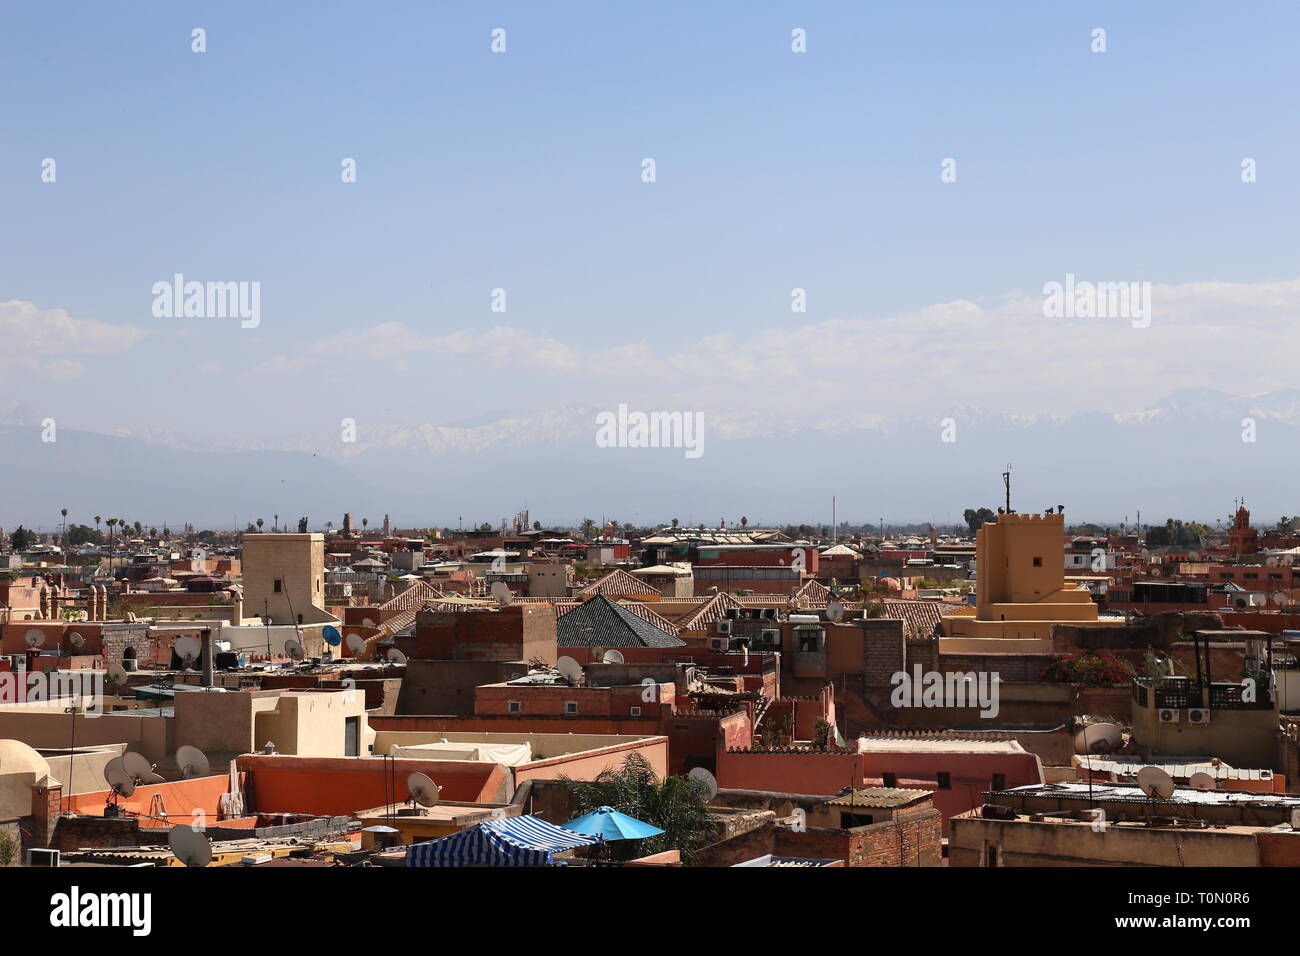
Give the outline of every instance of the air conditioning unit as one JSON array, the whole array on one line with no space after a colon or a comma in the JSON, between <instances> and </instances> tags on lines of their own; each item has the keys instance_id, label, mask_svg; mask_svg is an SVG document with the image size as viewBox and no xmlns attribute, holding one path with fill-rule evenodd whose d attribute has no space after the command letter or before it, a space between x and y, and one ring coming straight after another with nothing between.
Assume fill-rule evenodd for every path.
<instances>
[{"instance_id":1,"label":"air conditioning unit","mask_svg":"<svg viewBox=\"0 0 1300 956\"><path fill-rule=\"evenodd\" d=\"M713 637L709 639L709 650L717 652L724 652L729 651L731 642L729 637Z\"/></svg>"},{"instance_id":2,"label":"air conditioning unit","mask_svg":"<svg viewBox=\"0 0 1300 956\"><path fill-rule=\"evenodd\" d=\"M764 628L760 633L760 640L765 643L779 643L781 634L779 628Z\"/></svg>"},{"instance_id":3,"label":"air conditioning unit","mask_svg":"<svg viewBox=\"0 0 1300 956\"><path fill-rule=\"evenodd\" d=\"M716 633L726 635L730 635L732 632L732 622L729 620L719 620L716 624Z\"/></svg>"},{"instance_id":4,"label":"air conditioning unit","mask_svg":"<svg viewBox=\"0 0 1300 956\"><path fill-rule=\"evenodd\" d=\"M26 862L28 867L58 867L60 863L60 851L56 849L39 848L34 847L28 849L26 855Z\"/></svg>"},{"instance_id":5,"label":"air conditioning unit","mask_svg":"<svg viewBox=\"0 0 1300 956\"><path fill-rule=\"evenodd\" d=\"M776 620L778 611L776 607L766 607L760 609L760 618L766 620Z\"/></svg>"},{"instance_id":6,"label":"air conditioning unit","mask_svg":"<svg viewBox=\"0 0 1300 956\"><path fill-rule=\"evenodd\" d=\"M1181 714L1178 709L1161 709L1159 712L1159 719L1160 723L1176 723L1180 721Z\"/></svg>"},{"instance_id":7,"label":"air conditioning unit","mask_svg":"<svg viewBox=\"0 0 1300 956\"><path fill-rule=\"evenodd\" d=\"M1192 724L1206 724L1210 723L1211 713L1210 709L1206 708L1191 708L1187 710L1188 722Z\"/></svg>"}]
</instances>

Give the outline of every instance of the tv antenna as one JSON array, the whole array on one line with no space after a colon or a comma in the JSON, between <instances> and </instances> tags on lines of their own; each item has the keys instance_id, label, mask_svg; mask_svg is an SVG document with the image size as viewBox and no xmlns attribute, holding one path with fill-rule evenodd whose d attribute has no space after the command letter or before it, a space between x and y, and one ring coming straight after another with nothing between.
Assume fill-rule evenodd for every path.
<instances>
[{"instance_id":1,"label":"tv antenna","mask_svg":"<svg viewBox=\"0 0 1300 956\"><path fill-rule=\"evenodd\" d=\"M1006 467L1008 469L1002 474L1005 490L1005 514L1014 514L1011 505L1011 472L1012 466L1009 462Z\"/></svg>"}]
</instances>

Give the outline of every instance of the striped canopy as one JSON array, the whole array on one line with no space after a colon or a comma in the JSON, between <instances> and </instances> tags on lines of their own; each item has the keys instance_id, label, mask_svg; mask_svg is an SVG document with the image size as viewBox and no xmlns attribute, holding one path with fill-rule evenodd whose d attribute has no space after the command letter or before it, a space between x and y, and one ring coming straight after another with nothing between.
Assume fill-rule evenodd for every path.
<instances>
[{"instance_id":1,"label":"striped canopy","mask_svg":"<svg viewBox=\"0 0 1300 956\"><path fill-rule=\"evenodd\" d=\"M407 867L509 866L543 866L552 864L554 853L601 842L597 838L581 835L550 824L533 815L482 822L443 838L413 845L407 852Z\"/></svg>"}]
</instances>

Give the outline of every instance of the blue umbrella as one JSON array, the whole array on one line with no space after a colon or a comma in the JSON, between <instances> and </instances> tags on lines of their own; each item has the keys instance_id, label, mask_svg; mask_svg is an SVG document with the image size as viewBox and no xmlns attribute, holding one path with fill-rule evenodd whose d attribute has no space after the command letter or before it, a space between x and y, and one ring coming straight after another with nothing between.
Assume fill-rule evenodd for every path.
<instances>
[{"instance_id":1,"label":"blue umbrella","mask_svg":"<svg viewBox=\"0 0 1300 956\"><path fill-rule=\"evenodd\" d=\"M619 812L608 806L601 806L592 812L574 819L562 825L565 829L585 835L599 837L607 841L646 838L663 834L664 830Z\"/></svg>"}]
</instances>

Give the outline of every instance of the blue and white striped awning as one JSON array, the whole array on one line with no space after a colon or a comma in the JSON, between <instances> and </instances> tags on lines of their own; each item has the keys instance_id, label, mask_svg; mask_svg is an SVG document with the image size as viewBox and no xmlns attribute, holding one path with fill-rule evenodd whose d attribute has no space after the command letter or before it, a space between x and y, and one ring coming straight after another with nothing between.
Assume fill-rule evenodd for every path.
<instances>
[{"instance_id":1,"label":"blue and white striped awning","mask_svg":"<svg viewBox=\"0 0 1300 956\"><path fill-rule=\"evenodd\" d=\"M554 853L600 842L597 838L581 835L550 824L534 816L529 815L480 823L443 838L413 845L407 852L407 867L512 866L543 866L552 864Z\"/></svg>"}]
</instances>

